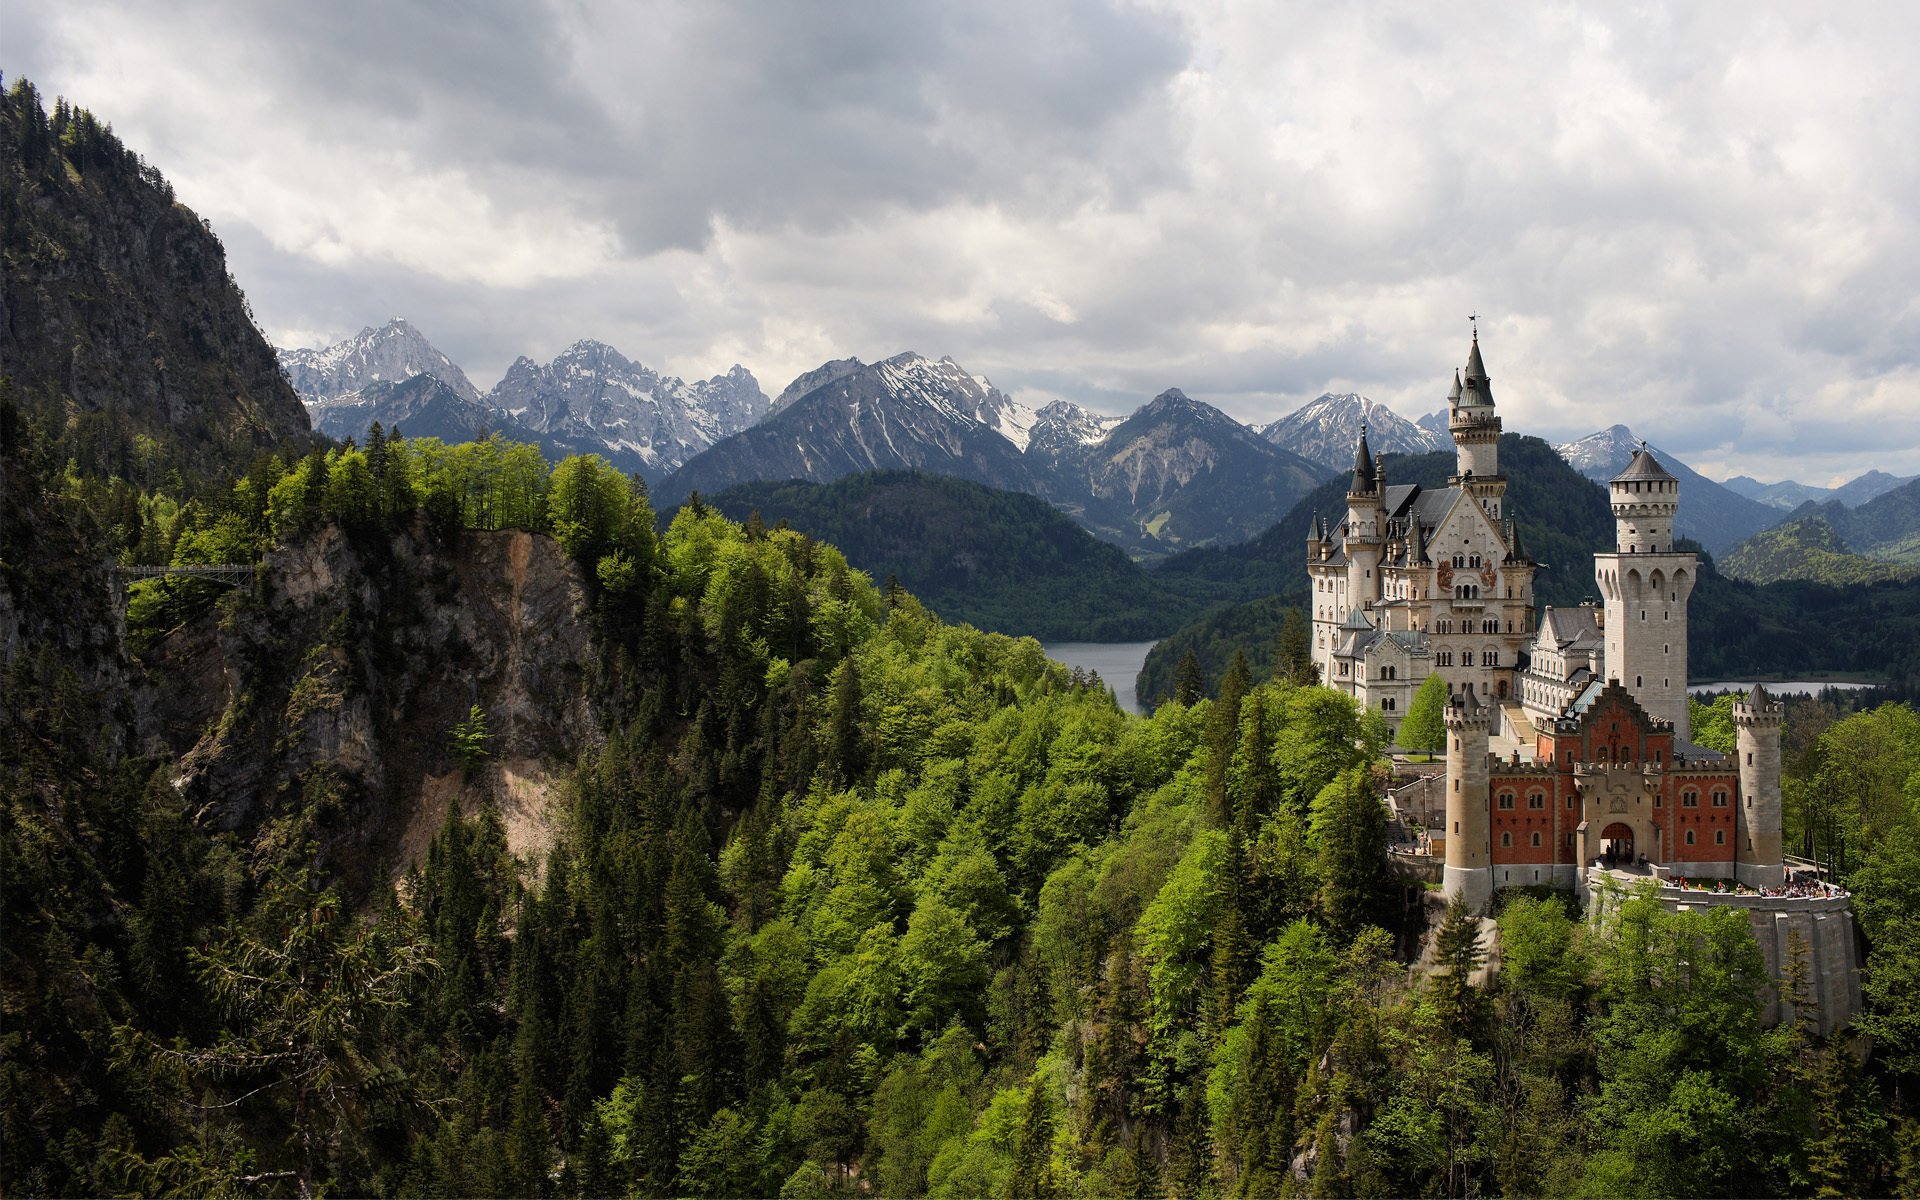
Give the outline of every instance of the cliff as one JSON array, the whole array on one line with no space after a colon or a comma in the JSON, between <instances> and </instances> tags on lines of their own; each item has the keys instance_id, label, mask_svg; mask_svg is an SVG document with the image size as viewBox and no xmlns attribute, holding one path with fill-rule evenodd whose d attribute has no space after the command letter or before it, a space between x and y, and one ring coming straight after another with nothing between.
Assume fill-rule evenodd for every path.
<instances>
[{"instance_id":1,"label":"cliff","mask_svg":"<svg viewBox=\"0 0 1920 1200\"><path fill-rule=\"evenodd\" d=\"M249 593L233 593L156 646L147 700L148 730L180 758L176 783L199 825L239 833L265 849L316 843L322 866L340 872L355 893L409 864L438 827L451 800L470 808L490 798L501 810L513 851L538 857L547 840L546 807L551 765L564 765L603 728L595 691L599 681L583 576L551 538L521 531L468 531L443 544L422 522L386 535L349 536L335 526L268 554ZM477 704L489 733L485 764L469 773L457 760L450 731Z\"/></svg>"},{"instance_id":2,"label":"cliff","mask_svg":"<svg viewBox=\"0 0 1920 1200\"><path fill-rule=\"evenodd\" d=\"M131 479L170 468L199 473L244 469L256 452L309 438L309 420L227 269L223 246L205 223L176 199L169 184L89 113L60 101L48 115L31 83L17 79L0 102L0 202L0 261L6 282L0 296L0 371L17 399L64 438L63 448L82 470Z\"/></svg>"}]
</instances>

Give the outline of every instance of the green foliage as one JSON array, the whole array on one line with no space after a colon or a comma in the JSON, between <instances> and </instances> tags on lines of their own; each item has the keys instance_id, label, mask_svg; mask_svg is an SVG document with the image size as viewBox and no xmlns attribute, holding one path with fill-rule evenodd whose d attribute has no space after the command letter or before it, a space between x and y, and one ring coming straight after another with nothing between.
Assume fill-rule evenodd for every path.
<instances>
[{"instance_id":1,"label":"green foliage","mask_svg":"<svg viewBox=\"0 0 1920 1200\"><path fill-rule=\"evenodd\" d=\"M463 769L470 772L479 766L490 754L486 744L491 740L484 712L478 704L474 704L464 718L453 726L449 733L455 755Z\"/></svg>"},{"instance_id":2,"label":"green foliage","mask_svg":"<svg viewBox=\"0 0 1920 1200\"><path fill-rule=\"evenodd\" d=\"M1430 674L1415 693L1399 731L1398 741L1405 749L1431 754L1443 748L1446 740L1444 714L1448 698L1448 689L1445 679L1437 674Z\"/></svg>"},{"instance_id":3,"label":"green foliage","mask_svg":"<svg viewBox=\"0 0 1920 1200\"><path fill-rule=\"evenodd\" d=\"M1005 1195L1082 1194L1567 1194L1666 1187L1728 1192L1894 1191L1920 1022L1904 1005L1920 977L1911 710L1887 708L1789 730L1797 821L1844 846L1869 953L1869 1026L1884 1049L1865 1073L1814 1036L1759 1028L1757 949L1745 924L1627 899L1602 926L1576 924L1560 901L1510 897L1501 914L1504 971L1492 991L1465 986L1477 960L1473 926L1451 913L1440 931L1441 973L1422 981L1392 956L1415 940L1386 873L1378 730L1342 695L1224 662L1219 694L1132 718L1022 640L941 623L903 588L877 589L838 552L799 533L685 508L658 538L577 543L602 590L592 620L606 659L608 721L557 789L556 841L538 863L514 857L501 815L454 809L399 888L350 898L297 830L250 842L194 827L171 760L127 761L100 744L114 711L54 655L30 647L11 665L5 734L1 968L10 1040L0 1067L0 1171L21 1192L298 1191L368 1194ZM511 484L504 456L446 451L384 437L365 462L417 500L341 533L366 551L389 522L551 513L553 488ZM181 502L167 518L169 552L293 519L319 475L317 520L336 521L353 458L336 453L250 474L233 508ZM24 506L42 543L78 560L94 500L57 483ZM638 492L593 464L568 470L575 484L641 512ZM87 601L29 562L21 575L64 606Z\"/></svg>"}]
</instances>

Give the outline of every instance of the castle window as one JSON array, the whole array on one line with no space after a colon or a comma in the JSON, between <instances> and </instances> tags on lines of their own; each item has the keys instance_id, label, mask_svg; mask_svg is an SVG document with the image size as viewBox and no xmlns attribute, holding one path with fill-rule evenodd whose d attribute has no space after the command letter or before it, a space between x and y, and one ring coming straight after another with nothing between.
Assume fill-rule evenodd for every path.
<instances>
[{"instance_id":1,"label":"castle window","mask_svg":"<svg viewBox=\"0 0 1920 1200\"><path fill-rule=\"evenodd\" d=\"M1696 844L1696 832L1691 829L1685 830L1684 843L1690 846Z\"/></svg>"},{"instance_id":2,"label":"castle window","mask_svg":"<svg viewBox=\"0 0 1920 1200\"><path fill-rule=\"evenodd\" d=\"M1635 680L1635 688L1643 687L1642 676L1636 675Z\"/></svg>"},{"instance_id":3,"label":"castle window","mask_svg":"<svg viewBox=\"0 0 1920 1200\"><path fill-rule=\"evenodd\" d=\"M1528 805L1529 809L1544 809L1545 805L1545 798L1543 794L1535 791L1528 796Z\"/></svg>"},{"instance_id":4,"label":"castle window","mask_svg":"<svg viewBox=\"0 0 1920 1200\"><path fill-rule=\"evenodd\" d=\"M1510 848L1512 844L1511 840L1512 836L1510 832L1503 832L1501 835L1501 844L1503 848Z\"/></svg>"},{"instance_id":5,"label":"castle window","mask_svg":"<svg viewBox=\"0 0 1920 1200\"><path fill-rule=\"evenodd\" d=\"M1502 810L1512 810L1515 806L1515 796L1510 792L1502 792L1498 798L1498 807Z\"/></svg>"},{"instance_id":6,"label":"castle window","mask_svg":"<svg viewBox=\"0 0 1920 1200\"><path fill-rule=\"evenodd\" d=\"M1725 829L1715 830L1715 845L1725 845Z\"/></svg>"},{"instance_id":7,"label":"castle window","mask_svg":"<svg viewBox=\"0 0 1920 1200\"><path fill-rule=\"evenodd\" d=\"M1746 754L1746 761L1749 766L1753 765L1753 755L1751 751Z\"/></svg>"},{"instance_id":8,"label":"castle window","mask_svg":"<svg viewBox=\"0 0 1920 1200\"><path fill-rule=\"evenodd\" d=\"M1575 837L1574 833L1570 832L1565 835L1565 842L1567 846L1572 847L1575 842Z\"/></svg>"},{"instance_id":9,"label":"castle window","mask_svg":"<svg viewBox=\"0 0 1920 1200\"><path fill-rule=\"evenodd\" d=\"M1531 845L1536 848L1542 846L1542 834L1537 831L1532 833L1531 838Z\"/></svg>"},{"instance_id":10,"label":"castle window","mask_svg":"<svg viewBox=\"0 0 1920 1200\"><path fill-rule=\"evenodd\" d=\"M1682 808L1694 808L1698 807L1698 795L1696 791L1688 790L1682 793L1681 802Z\"/></svg>"},{"instance_id":11,"label":"castle window","mask_svg":"<svg viewBox=\"0 0 1920 1200\"><path fill-rule=\"evenodd\" d=\"M1723 791L1714 791L1712 798L1712 802L1713 806L1723 808L1728 806L1728 799L1727 794Z\"/></svg>"}]
</instances>

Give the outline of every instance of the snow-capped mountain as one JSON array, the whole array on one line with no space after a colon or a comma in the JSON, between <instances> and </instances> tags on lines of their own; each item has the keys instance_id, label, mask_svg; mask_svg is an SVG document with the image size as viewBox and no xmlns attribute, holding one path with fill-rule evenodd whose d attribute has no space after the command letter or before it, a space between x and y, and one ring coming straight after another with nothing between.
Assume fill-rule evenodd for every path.
<instances>
[{"instance_id":1,"label":"snow-capped mountain","mask_svg":"<svg viewBox=\"0 0 1920 1200\"><path fill-rule=\"evenodd\" d=\"M1239 540L1265 528L1328 472L1267 442L1220 411L1171 389L1124 420L1056 401L1035 412L950 359L934 361L909 353L847 370L850 359L827 364L782 392L786 404L756 426L691 459L659 492L664 503L746 482L799 478L822 483L873 469L912 468L1046 497L1093 532L1138 554L1155 554L1206 542Z\"/></svg>"},{"instance_id":2,"label":"snow-capped mountain","mask_svg":"<svg viewBox=\"0 0 1920 1200\"><path fill-rule=\"evenodd\" d=\"M737 364L727 374L691 383L657 373L598 341L580 340L544 365L522 355L486 397L486 402L537 433L573 442L602 444L611 462L654 479L660 479L715 443L755 423L766 411L769 404L751 373Z\"/></svg>"},{"instance_id":3,"label":"snow-capped mountain","mask_svg":"<svg viewBox=\"0 0 1920 1200\"><path fill-rule=\"evenodd\" d=\"M1677 536L1696 540L1711 553L1720 552L1781 521L1781 512L1748 498L1696 472L1676 456L1651 445L1648 450L1680 483L1680 504L1674 521ZM1575 441L1554 446L1562 458L1583 475L1603 484L1626 468L1640 442L1625 425L1615 425Z\"/></svg>"},{"instance_id":4,"label":"snow-capped mountain","mask_svg":"<svg viewBox=\"0 0 1920 1200\"><path fill-rule=\"evenodd\" d=\"M811 374L829 380L792 398L775 414L691 459L663 488L662 498L677 500L694 491L716 491L734 483L795 478L825 483L846 475L881 468L921 469L1013 490L1036 491L1021 452L1035 415L948 358L935 362L910 352L844 372L833 362Z\"/></svg>"},{"instance_id":5,"label":"snow-capped mountain","mask_svg":"<svg viewBox=\"0 0 1920 1200\"><path fill-rule=\"evenodd\" d=\"M481 397L461 369L404 319L396 317L380 328L365 327L354 337L329 347L279 350L278 357L294 388L311 409L317 402L351 396L372 383L399 383L423 373L436 377L461 399L478 405Z\"/></svg>"},{"instance_id":6,"label":"snow-capped mountain","mask_svg":"<svg viewBox=\"0 0 1920 1200\"><path fill-rule=\"evenodd\" d=\"M1439 448L1444 449L1451 441L1449 415L1446 410L1439 410L1421 417L1415 422L1416 426L1439 439Z\"/></svg>"},{"instance_id":7,"label":"snow-capped mountain","mask_svg":"<svg viewBox=\"0 0 1920 1200\"><path fill-rule=\"evenodd\" d=\"M1414 424L1378 402L1353 393L1337 394L1327 393L1260 430L1262 437L1330 470L1340 470L1351 464L1362 424L1366 426L1370 449L1376 453L1424 453L1450 447L1450 438Z\"/></svg>"}]
</instances>

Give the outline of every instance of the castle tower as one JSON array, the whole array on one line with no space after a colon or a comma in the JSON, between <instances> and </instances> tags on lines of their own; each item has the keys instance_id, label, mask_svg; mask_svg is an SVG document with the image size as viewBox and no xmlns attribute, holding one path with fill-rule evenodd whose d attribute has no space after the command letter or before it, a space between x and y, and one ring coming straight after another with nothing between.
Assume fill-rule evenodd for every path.
<instances>
[{"instance_id":1,"label":"castle tower","mask_svg":"<svg viewBox=\"0 0 1920 1200\"><path fill-rule=\"evenodd\" d=\"M1736 813L1736 879L1756 887L1778 887L1784 878L1781 782L1781 734L1784 705L1771 699L1763 687L1756 683L1748 697L1732 706L1740 784L1740 806Z\"/></svg>"},{"instance_id":2,"label":"castle tower","mask_svg":"<svg viewBox=\"0 0 1920 1200\"><path fill-rule=\"evenodd\" d=\"M1605 668L1608 678L1620 680L1649 715L1672 723L1678 740L1691 740L1687 692L1687 605L1697 574L1697 555L1674 550L1672 527L1678 503L1678 481L1656 462L1643 444L1624 471L1609 482L1609 494L1616 525L1616 551L1595 556L1596 581L1604 599Z\"/></svg>"},{"instance_id":3,"label":"castle tower","mask_svg":"<svg viewBox=\"0 0 1920 1200\"><path fill-rule=\"evenodd\" d=\"M1505 480L1498 471L1498 445L1503 423L1495 410L1490 383L1478 344L1476 329L1463 378L1458 373L1449 399L1449 428L1457 449L1457 473L1449 482L1470 492L1497 525L1504 517Z\"/></svg>"},{"instance_id":4,"label":"castle tower","mask_svg":"<svg viewBox=\"0 0 1920 1200\"><path fill-rule=\"evenodd\" d=\"M1478 702L1471 687L1465 687L1452 697L1443 716L1447 734L1445 866L1442 891L1449 901L1460 895L1475 912L1483 911L1491 898L1493 889L1490 859L1490 805L1488 751L1490 711Z\"/></svg>"},{"instance_id":5,"label":"castle tower","mask_svg":"<svg viewBox=\"0 0 1920 1200\"><path fill-rule=\"evenodd\" d=\"M1383 477L1376 467L1367 442L1366 427L1362 425L1347 497L1348 510L1346 546L1348 579L1346 602L1349 609L1365 609L1382 597L1380 568L1386 543Z\"/></svg>"}]
</instances>

